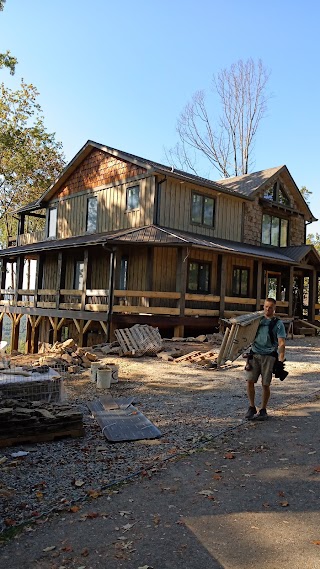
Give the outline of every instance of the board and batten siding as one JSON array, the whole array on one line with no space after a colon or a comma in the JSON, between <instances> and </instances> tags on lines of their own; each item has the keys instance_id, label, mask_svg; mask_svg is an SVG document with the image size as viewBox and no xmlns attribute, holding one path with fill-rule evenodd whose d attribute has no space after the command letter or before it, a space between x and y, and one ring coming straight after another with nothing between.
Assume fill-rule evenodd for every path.
<instances>
[{"instance_id":1,"label":"board and batten siding","mask_svg":"<svg viewBox=\"0 0 320 569\"><path fill-rule=\"evenodd\" d=\"M248 259L244 257L232 256L227 256L226 261L226 296L233 296L232 290L233 270L235 268L245 268L249 269L249 297L251 297L253 289L253 280L254 276L253 273L254 263L253 259Z\"/></svg>"},{"instance_id":2,"label":"board and batten siding","mask_svg":"<svg viewBox=\"0 0 320 569\"><path fill-rule=\"evenodd\" d=\"M216 237L230 240L241 241L242 233L242 200L238 198L234 199L218 192L204 187L186 183L181 184L178 180L168 179L161 189L160 200L159 224L165 227L182 230L209 237ZM215 206L214 227L210 227L193 223L191 221L191 198L193 192L207 196L215 199Z\"/></svg>"},{"instance_id":3,"label":"board and batten siding","mask_svg":"<svg viewBox=\"0 0 320 569\"><path fill-rule=\"evenodd\" d=\"M133 228L151 224L153 220L153 215L155 188L155 181L153 176L116 185L85 192L79 192L66 197L60 198L58 201L54 200L50 203L58 205L57 238L60 239L86 234L87 201L89 197L97 196L97 233ZM127 188L136 185L140 185L140 207L131 211L126 211L126 202Z\"/></svg>"}]
</instances>

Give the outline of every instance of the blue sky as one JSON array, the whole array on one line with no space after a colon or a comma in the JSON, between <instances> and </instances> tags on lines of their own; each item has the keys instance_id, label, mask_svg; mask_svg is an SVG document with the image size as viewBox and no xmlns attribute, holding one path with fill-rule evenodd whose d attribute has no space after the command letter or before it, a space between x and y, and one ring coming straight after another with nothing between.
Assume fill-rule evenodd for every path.
<instances>
[{"instance_id":1,"label":"blue sky","mask_svg":"<svg viewBox=\"0 0 320 569\"><path fill-rule=\"evenodd\" d=\"M119 2L101 0L7 0L4 11L0 13L0 52L10 49L19 61L15 76L11 78L7 70L1 71L0 80L13 89L18 87L21 77L38 88L46 126L62 142L67 160L71 159L88 139L157 161L167 163L163 147L173 146L177 140L175 126L178 115L197 89L209 89L213 74L241 59L260 58L271 72L268 88L271 94L267 116L261 124L255 144L255 170L286 164L299 188L304 185L313 193L309 204L315 217L320 218L318 162L319 158L319 102L320 4L314 0L271 0L267 3L248 0L227 0L220 2L213 0L123 0ZM311 225L310 232L320 232L320 221Z\"/></svg>"}]
</instances>

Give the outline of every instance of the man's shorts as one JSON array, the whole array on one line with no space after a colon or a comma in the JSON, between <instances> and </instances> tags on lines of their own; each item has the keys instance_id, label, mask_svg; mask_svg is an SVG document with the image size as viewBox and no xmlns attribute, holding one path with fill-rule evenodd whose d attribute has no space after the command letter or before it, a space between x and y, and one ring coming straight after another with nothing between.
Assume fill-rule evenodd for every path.
<instances>
[{"instance_id":1,"label":"man's shorts","mask_svg":"<svg viewBox=\"0 0 320 569\"><path fill-rule=\"evenodd\" d=\"M252 367L251 370L246 371L246 380L255 383L257 383L260 374L262 378L262 385L267 386L271 384L273 370L276 359L275 357L270 355L266 355L254 354L252 359L249 360Z\"/></svg>"}]
</instances>

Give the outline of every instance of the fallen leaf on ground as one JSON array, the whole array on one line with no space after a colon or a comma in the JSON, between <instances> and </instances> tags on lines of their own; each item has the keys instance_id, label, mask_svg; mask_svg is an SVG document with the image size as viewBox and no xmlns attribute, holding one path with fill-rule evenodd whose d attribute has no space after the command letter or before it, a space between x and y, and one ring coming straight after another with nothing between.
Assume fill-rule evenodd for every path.
<instances>
[{"instance_id":1,"label":"fallen leaf on ground","mask_svg":"<svg viewBox=\"0 0 320 569\"><path fill-rule=\"evenodd\" d=\"M282 506L280 507L288 507L289 505L290 504L286 501L285 501L278 503Z\"/></svg>"},{"instance_id":2,"label":"fallen leaf on ground","mask_svg":"<svg viewBox=\"0 0 320 569\"><path fill-rule=\"evenodd\" d=\"M320 545L320 540L315 540L310 543L317 545Z\"/></svg>"},{"instance_id":3,"label":"fallen leaf on ground","mask_svg":"<svg viewBox=\"0 0 320 569\"><path fill-rule=\"evenodd\" d=\"M282 491L279 491L278 493L279 497L284 497L285 495L286 494Z\"/></svg>"},{"instance_id":4,"label":"fallen leaf on ground","mask_svg":"<svg viewBox=\"0 0 320 569\"><path fill-rule=\"evenodd\" d=\"M75 513L79 511L80 510L80 506L73 505L75 506L71 506L69 510L70 512Z\"/></svg>"},{"instance_id":5,"label":"fallen leaf on ground","mask_svg":"<svg viewBox=\"0 0 320 569\"><path fill-rule=\"evenodd\" d=\"M225 459L234 459L235 457L230 451L228 454L227 452L224 456Z\"/></svg>"},{"instance_id":6,"label":"fallen leaf on ground","mask_svg":"<svg viewBox=\"0 0 320 569\"><path fill-rule=\"evenodd\" d=\"M73 480L73 485L80 488L81 487L86 483L82 480Z\"/></svg>"},{"instance_id":7,"label":"fallen leaf on ground","mask_svg":"<svg viewBox=\"0 0 320 569\"><path fill-rule=\"evenodd\" d=\"M320 472L320 465L315 467L314 468L315 473L316 472Z\"/></svg>"},{"instance_id":8,"label":"fallen leaf on ground","mask_svg":"<svg viewBox=\"0 0 320 569\"><path fill-rule=\"evenodd\" d=\"M89 551L88 548L84 548L81 553L81 555L85 557L89 555Z\"/></svg>"},{"instance_id":9,"label":"fallen leaf on ground","mask_svg":"<svg viewBox=\"0 0 320 569\"><path fill-rule=\"evenodd\" d=\"M219 480L223 478L221 477L223 476L217 474L213 475L213 477L214 480Z\"/></svg>"}]
</instances>

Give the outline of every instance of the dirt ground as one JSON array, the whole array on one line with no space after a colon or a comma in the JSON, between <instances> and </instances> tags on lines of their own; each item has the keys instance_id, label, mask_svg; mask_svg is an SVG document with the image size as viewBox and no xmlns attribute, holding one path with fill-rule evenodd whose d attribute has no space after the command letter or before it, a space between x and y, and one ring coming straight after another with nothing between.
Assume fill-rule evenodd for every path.
<instances>
[{"instance_id":1,"label":"dirt ground","mask_svg":"<svg viewBox=\"0 0 320 569\"><path fill-rule=\"evenodd\" d=\"M44 468L53 491L55 482L66 483L71 494L69 478L81 477L96 489L130 472L134 475L123 485L112 484L92 498L74 502L75 507L34 521L0 550L0 569L9 567L12 560L14 569L52 569L73 568L94 569L101 567L131 569L240 569L258 565L264 569L314 569L318 568L320 538L319 497L315 484L319 477L319 403L320 337L287 340L287 368L289 375L284 382L274 379L270 404L270 421L255 426L243 420L247 405L242 358L220 370L207 369L191 364L176 364L153 358L104 358L119 364L119 383L112 386L110 391L113 396L135 396L138 408L161 430L163 437L154 441L140 441L109 446L88 413L85 417L86 436L80 443L73 440L41 445L38 464L34 457L32 464L21 462L15 473L21 486L37 473L37 468ZM65 379L67 399L80 406L100 395L86 373ZM183 346L188 350L199 349L199 345ZM86 462L82 461L83 449L86 454Z\"/></svg>"},{"instance_id":2,"label":"dirt ground","mask_svg":"<svg viewBox=\"0 0 320 569\"><path fill-rule=\"evenodd\" d=\"M123 484L111 486L107 490L80 502L73 508L45 516L29 525L0 549L0 568L27 569L98 569L242 569L259 567L263 569L318 569L320 556L319 479L319 442L320 422L319 375L320 337L288 341L286 366L290 374L283 383L274 379L270 404L270 419L265 423L255 424L242 420L247 407L242 360L222 370L206 370L193 365L178 365L152 358L134 359L118 358L120 382L111 388L113 396L135 393L144 412L162 429L164 437L153 444L126 443L117 447L118 463L122 454L130 461L132 446L141 460L141 447L149 449L150 466ZM78 402L97 395L95 388L84 373L83 379L66 379L66 388L69 398ZM43 452L69 453L73 442L41 446ZM101 444L103 440L88 422L90 445ZM189 449L181 452L191 434L199 435L189 441ZM160 460L162 445L168 460ZM105 478L112 465L104 463ZM59 462L60 482L64 475ZM79 459L80 449L78 445L75 463ZM16 472L22 482L23 470ZM170 459L173 442L176 450Z\"/></svg>"}]
</instances>

